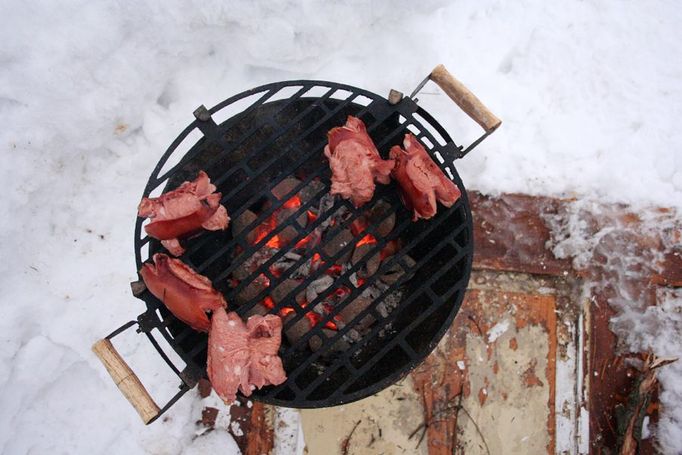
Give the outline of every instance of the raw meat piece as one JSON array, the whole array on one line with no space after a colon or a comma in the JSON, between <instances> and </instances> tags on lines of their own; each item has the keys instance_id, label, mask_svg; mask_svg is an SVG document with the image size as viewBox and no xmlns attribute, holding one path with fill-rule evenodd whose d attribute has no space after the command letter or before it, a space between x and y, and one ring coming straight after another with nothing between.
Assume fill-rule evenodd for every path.
<instances>
[{"instance_id":1,"label":"raw meat piece","mask_svg":"<svg viewBox=\"0 0 682 455\"><path fill-rule=\"evenodd\" d=\"M270 384L275 385L283 383L286 379L281 360L277 354L281 341L282 320L274 315L251 316L245 324L235 312L228 313L222 308L213 313L208 343L208 358L207 369L209 378L216 393L228 404L235 400L238 388L246 396L250 396L253 390Z\"/></svg>"},{"instance_id":2,"label":"raw meat piece","mask_svg":"<svg viewBox=\"0 0 682 455\"><path fill-rule=\"evenodd\" d=\"M170 253L177 256L185 251L179 243L179 238L203 229L214 231L227 229L229 218L225 207L220 204L221 193L215 193L216 187L210 183L210 179L204 171L200 171L196 179L191 182L185 182L176 189L164 194L157 198L143 198L138 207L138 216L150 218L151 222L145 226L145 230L148 235L160 240Z\"/></svg>"},{"instance_id":3,"label":"raw meat piece","mask_svg":"<svg viewBox=\"0 0 682 455\"><path fill-rule=\"evenodd\" d=\"M390 174L395 164L393 160L382 160L373 142L367 133L364 123L356 117L348 116L346 123L343 127L336 127L328 132L328 143L323 152L328 159L332 173L332 181L331 194L338 194L345 199L350 199L356 207L360 207L372 199L375 188L375 181L384 184L390 183Z\"/></svg>"},{"instance_id":4,"label":"raw meat piece","mask_svg":"<svg viewBox=\"0 0 682 455\"><path fill-rule=\"evenodd\" d=\"M457 187L441 170L434 162L414 135L407 133L403 142L404 150L399 146L392 147L390 153L391 158L395 160L396 164L392 174L399 184L402 201L409 210L413 210L413 221L417 221L419 218L428 219L434 216L437 210L436 199L447 207L451 207L462 194Z\"/></svg>"},{"instance_id":5,"label":"raw meat piece","mask_svg":"<svg viewBox=\"0 0 682 455\"><path fill-rule=\"evenodd\" d=\"M207 332L211 324L205 312L224 308L227 304L222 295L212 287L210 280L206 277L199 274L178 259L171 258L165 254L159 253L153 256L154 263L145 263L141 269L140 274L150 292L165 304L168 309L179 319L199 331Z\"/></svg>"}]
</instances>

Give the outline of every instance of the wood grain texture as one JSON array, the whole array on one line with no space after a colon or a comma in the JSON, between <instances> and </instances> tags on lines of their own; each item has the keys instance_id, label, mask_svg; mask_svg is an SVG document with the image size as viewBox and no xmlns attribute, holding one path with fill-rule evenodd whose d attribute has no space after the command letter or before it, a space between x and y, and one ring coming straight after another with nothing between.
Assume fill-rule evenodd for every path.
<instances>
[{"instance_id":1,"label":"wood grain texture","mask_svg":"<svg viewBox=\"0 0 682 455\"><path fill-rule=\"evenodd\" d=\"M502 124L501 120L492 113L471 91L447 71L448 70L441 64L434 68L430 75L430 79L434 81L465 113L480 125L486 132L490 133L496 129Z\"/></svg>"},{"instance_id":2,"label":"wood grain texture","mask_svg":"<svg viewBox=\"0 0 682 455\"><path fill-rule=\"evenodd\" d=\"M139 379L119 354L108 339L101 339L92 346L93 351L108 371L114 382L122 393L138 413L146 425L159 414L160 409L149 394Z\"/></svg>"}]
</instances>

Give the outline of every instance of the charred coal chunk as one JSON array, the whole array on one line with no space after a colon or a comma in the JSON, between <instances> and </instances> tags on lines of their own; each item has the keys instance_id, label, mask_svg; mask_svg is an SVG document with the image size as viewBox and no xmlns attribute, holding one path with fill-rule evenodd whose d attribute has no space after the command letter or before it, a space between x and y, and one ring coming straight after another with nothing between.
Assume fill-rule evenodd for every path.
<instances>
[{"instance_id":1,"label":"charred coal chunk","mask_svg":"<svg viewBox=\"0 0 682 455\"><path fill-rule=\"evenodd\" d=\"M339 312L339 315L345 324L351 324L354 318L356 317L371 305L372 299L363 296L359 296L355 298L349 303ZM371 314L367 314L360 320L354 323L354 329L360 332L367 330L375 321L375 319Z\"/></svg>"},{"instance_id":2,"label":"charred coal chunk","mask_svg":"<svg viewBox=\"0 0 682 455\"><path fill-rule=\"evenodd\" d=\"M325 243L323 249L326 254L330 257L334 256L350 243L354 242L355 238L349 229L344 229L331 239L325 239ZM339 258L334 262L341 264L349 261L351 257L353 250L352 248L348 248L348 250Z\"/></svg>"},{"instance_id":3,"label":"charred coal chunk","mask_svg":"<svg viewBox=\"0 0 682 455\"><path fill-rule=\"evenodd\" d=\"M416 263L410 256L404 255L401 260L405 265L406 267L402 266L399 261L394 261L387 271L386 271L381 275L380 280L387 284L394 284L400 279L404 277L405 280L409 280L412 276L414 272L414 267Z\"/></svg>"}]
</instances>

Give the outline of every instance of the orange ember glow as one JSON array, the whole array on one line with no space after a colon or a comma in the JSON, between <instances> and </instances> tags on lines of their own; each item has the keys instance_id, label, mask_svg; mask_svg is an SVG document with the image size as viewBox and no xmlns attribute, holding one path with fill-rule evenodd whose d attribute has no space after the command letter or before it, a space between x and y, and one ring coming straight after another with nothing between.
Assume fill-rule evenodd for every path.
<instances>
[{"instance_id":1,"label":"orange ember glow","mask_svg":"<svg viewBox=\"0 0 682 455\"><path fill-rule=\"evenodd\" d=\"M359 278L358 276L357 281L357 286L358 288L364 285L366 281L364 278Z\"/></svg>"},{"instance_id":2,"label":"orange ember glow","mask_svg":"<svg viewBox=\"0 0 682 455\"><path fill-rule=\"evenodd\" d=\"M343 286L341 286L334 291L334 294L338 297L342 297L350 293L351 292L347 287Z\"/></svg>"},{"instance_id":3,"label":"orange ember glow","mask_svg":"<svg viewBox=\"0 0 682 455\"><path fill-rule=\"evenodd\" d=\"M286 201L282 206L283 208L292 209L299 208L302 204L301 200L299 196L293 196L293 197Z\"/></svg>"},{"instance_id":4,"label":"orange ember glow","mask_svg":"<svg viewBox=\"0 0 682 455\"><path fill-rule=\"evenodd\" d=\"M342 265L334 264L327 269L326 273L330 275L335 275L341 274L341 273L343 269Z\"/></svg>"},{"instance_id":5,"label":"orange ember glow","mask_svg":"<svg viewBox=\"0 0 682 455\"><path fill-rule=\"evenodd\" d=\"M311 223L315 221L318 217L315 213L309 210L307 210L306 214L308 223Z\"/></svg>"},{"instance_id":6,"label":"orange ember glow","mask_svg":"<svg viewBox=\"0 0 682 455\"><path fill-rule=\"evenodd\" d=\"M366 234L361 240L357 242L356 247L359 247L366 244L373 244L377 243L377 239L371 234Z\"/></svg>"},{"instance_id":7,"label":"orange ember glow","mask_svg":"<svg viewBox=\"0 0 682 455\"><path fill-rule=\"evenodd\" d=\"M321 257L319 253L314 253L313 258L312 256L312 261L313 265L315 263L321 262Z\"/></svg>"},{"instance_id":8,"label":"orange ember glow","mask_svg":"<svg viewBox=\"0 0 682 455\"><path fill-rule=\"evenodd\" d=\"M311 328L319 324L322 318L319 314L313 311L310 311L305 314L305 316L310 322ZM324 326L326 328L332 330L338 330L337 325L331 321L327 321Z\"/></svg>"},{"instance_id":9,"label":"orange ember glow","mask_svg":"<svg viewBox=\"0 0 682 455\"><path fill-rule=\"evenodd\" d=\"M314 231L296 243L295 247L297 248L301 248L305 247L315 239L319 239L319 238ZM314 242L313 247L319 242Z\"/></svg>"},{"instance_id":10,"label":"orange ember glow","mask_svg":"<svg viewBox=\"0 0 682 455\"><path fill-rule=\"evenodd\" d=\"M285 307L280 310L280 316L284 317L285 316L294 312L295 311L293 308L289 307Z\"/></svg>"},{"instance_id":11,"label":"orange ember glow","mask_svg":"<svg viewBox=\"0 0 682 455\"><path fill-rule=\"evenodd\" d=\"M271 309L275 307L275 304L273 300L270 296L266 296L263 301L263 304L266 308Z\"/></svg>"},{"instance_id":12,"label":"orange ember glow","mask_svg":"<svg viewBox=\"0 0 682 455\"><path fill-rule=\"evenodd\" d=\"M282 271L278 268L274 266L270 266L269 270L272 275L276 278L277 278L281 277Z\"/></svg>"}]
</instances>

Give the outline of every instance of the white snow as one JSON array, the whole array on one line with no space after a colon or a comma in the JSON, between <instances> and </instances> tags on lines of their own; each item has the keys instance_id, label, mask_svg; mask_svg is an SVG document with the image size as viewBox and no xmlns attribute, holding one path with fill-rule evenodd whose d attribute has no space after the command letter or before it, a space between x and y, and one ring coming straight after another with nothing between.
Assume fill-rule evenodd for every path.
<instances>
[{"instance_id":1,"label":"white snow","mask_svg":"<svg viewBox=\"0 0 682 455\"><path fill-rule=\"evenodd\" d=\"M673 235L682 228L682 218L675 212L642 211L638 214L642 220L641 225L633 226L619 219L622 210L593 201L580 200L570 204L566 213L549 216L547 220L552 228L551 246L558 257L571 258L576 269L584 269L595 261L600 261L603 272L600 277L586 280L584 293L587 298L593 290L604 292L608 296L608 304L617 312L610 322L610 329L617 335L620 349L624 352L652 352L661 357L676 357L682 359L682 295L678 290L659 288L655 306L649 306L641 290L642 279L648 279L656 269L662 254L651 248L638 249L633 239L641 236L659 239L666 252L680 241ZM678 361L659 370L658 375L662 388L660 399L662 405L660 421L655 432L657 441L664 453L682 453L682 362ZM594 233L596 219L598 231ZM593 370L594 377L598 376L598 372Z\"/></svg>"},{"instance_id":2,"label":"white snow","mask_svg":"<svg viewBox=\"0 0 682 455\"><path fill-rule=\"evenodd\" d=\"M505 319L494 326L487 332L488 338L488 343L492 343L509 329L510 321Z\"/></svg>"},{"instance_id":3,"label":"white snow","mask_svg":"<svg viewBox=\"0 0 682 455\"><path fill-rule=\"evenodd\" d=\"M385 95L391 87L408 93L437 63L443 63L473 90L505 122L500 129L457 166L466 186L490 193L505 191L588 196L602 200L682 206L682 133L676 122L682 111L682 84L678 29L682 13L676 2L578 2L555 4L540 1L446 2L292 1L38 2L0 1L0 180L6 190L0 200L0 288L3 292L0 325L0 453L180 453L186 451L235 453L228 434L213 432L191 440L201 401L193 394L180 400L163 420L145 428L90 351L90 344L144 309L130 294L127 283L136 278L132 247L135 210L147 178L162 152L191 119L197 105L211 106L231 95L263 83L284 79L315 78L344 81ZM142 336L127 332L114 342L160 404L175 394L178 382ZM420 93L420 104L432 112L460 143L469 143L481 132L431 83ZM669 384L682 366L676 365L660 375ZM673 392L665 391L661 399L673 399Z\"/></svg>"}]
</instances>

